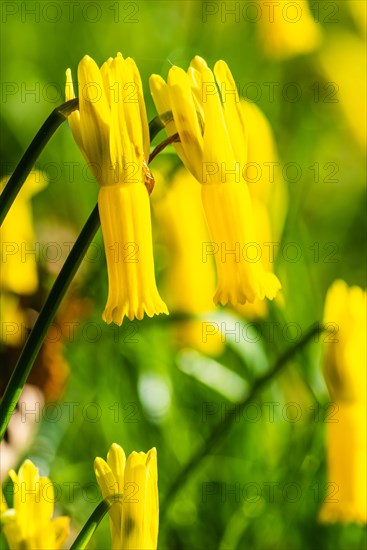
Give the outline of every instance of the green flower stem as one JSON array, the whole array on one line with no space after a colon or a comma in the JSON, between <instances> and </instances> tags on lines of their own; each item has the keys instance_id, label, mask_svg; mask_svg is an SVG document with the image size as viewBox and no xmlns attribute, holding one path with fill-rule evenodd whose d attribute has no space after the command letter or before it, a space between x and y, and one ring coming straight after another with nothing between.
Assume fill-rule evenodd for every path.
<instances>
[{"instance_id":1,"label":"green flower stem","mask_svg":"<svg viewBox=\"0 0 367 550\"><path fill-rule=\"evenodd\" d=\"M161 508L160 519L161 524L162 524L173 501L176 495L182 488L188 480L190 476L198 467L206 456L216 448L232 425L235 415L226 415L225 419L214 427L208 439L201 445L181 471L169 490ZM244 409L265 386L269 382L279 373L294 355L310 342L318 334L322 332L324 328L318 324L311 327L301 340L292 347L288 348L277 360L274 366L270 369L268 373L256 380L251 389L247 397L241 402L235 405L240 414Z\"/></svg>"},{"instance_id":2,"label":"green flower stem","mask_svg":"<svg viewBox=\"0 0 367 550\"><path fill-rule=\"evenodd\" d=\"M98 206L96 205L74 245L57 278L30 334L19 358L2 398L0 406L0 442L4 436L8 424L13 413L31 369L61 302L84 256L100 225ZM32 142L8 183L2 195L4 199L2 206L5 218L7 211L4 207L5 202L9 209L27 176L34 162L51 136L68 114L77 108L79 100L75 99L64 104L53 111ZM150 129L155 136L164 126L159 127L158 123ZM161 151L171 140L165 140L163 147L158 146Z\"/></svg>"},{"instance_id":3,"label":"green flower stem","mask_svg":"<svg viewBox=\"0 0 367 550\"><path fill-rule=\"evenodd\" d=\"M84 550L98 526L101 521L111 507L113 503L120 500L123 495L119 494L108 497L101 502L92 513L79 534L72 545L70 550Z\"/></svg>"},{"instance_id":4,"label":"green flower stem","mask_svg":"<svg viewBox=\"0 0 367 550\"><path fill-rule=\"evenodd\" d=\"M0 214L0 225L2 224L11 206L25 181L32 169L37 159L48 142L57 129L78 106L79 102L77 98L65 103L55 109L46 120L39 130L26 151L6 185L1 195Z\"/></svg>"},{"instance_id":5,"label":"green flower stem","mask_svg":"<svg viewBox=\"0 0 367 550\"><path fill-rule=\"evenodd\" d=\"M176 133L166 139L158 145L155 148L152 152L149 157L149 163L153 161L156 156L161 152L170 144L177 142L181 141L180 140L178 133Z\"/></svg>"},{"instance_id":6,"label":"green flower stem","mask_svg":"<svg viewBox=\"0 0 367 550\"><path fill-rule=\"evenodd\" d=\"M169 111L159 115L158 115L153 119L149 122L149 127L150 139L151 143L153 140L160 131L165 128L166 124L171 121L173 121L173 115L171 111Z\"/></svg>"},{"instance_id":7,"label":"green flower stem","mask_svg":"<svg viewBox=\"0 0 367 550\"><path fill-rule=\"evenodd\" d=\"M100 225L98 206L96 205L76 241L59 274L28 338L7 386L1 401L0 412L0 441L1 441L26 381L49 328L55 316L57 310L75 274L79 267L84 256Z\"/></svg>"}]
</instances>

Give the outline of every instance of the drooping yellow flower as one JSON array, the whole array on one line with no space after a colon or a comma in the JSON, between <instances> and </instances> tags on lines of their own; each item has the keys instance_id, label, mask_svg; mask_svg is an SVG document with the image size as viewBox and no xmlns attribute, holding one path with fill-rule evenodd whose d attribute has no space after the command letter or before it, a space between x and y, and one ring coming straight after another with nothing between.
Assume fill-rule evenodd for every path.
<instances>
[{"instance_id":1,"label":"drooping yellow flower","mask_svg":"<svg viewBox=\"0 0 367 550\"><path fill-rule=\"evenodd\" d=\"M150 316L168 311L158 293L155 280L149 195L144 183L146 175L150 173L147 166L149 155L149 131L140 75L134 61L119 54L113 59L108 59L100 69L89 56L85 56L78 66L79 96L79 109L68 117L74 138L101 187L99 193L98 202L107 261L109 288L107 304L103 316L107 323L121 324L125 315L130 319L142 319L145 313ZM75 98L70 68L67 72L66 100Z\"/></svg>"},{"instance_id":2,"label":"drooping yellow flower","mask_svg":"<svg viewBox=\"0 0 367 550\"><path fill-rule=\"evenodd\" d=\"M320 63L329 81L328 96L323 99L330 103L334 103L336 108L340 108L355 138L361 147L365 151L367 139L366 122L367 114L365 97L367 93L366 80L366 39L345 30L329 34L319 56ZM357 2L361 5L365 6L365 2Z\"/></svg>"},{"instance_id":3,"label":"drooping yellow flower","mask_svg":"<svg viewBox=\"0 0 367 550\"><path fill-rule=\"evenodd\" d=\"M216 261L218 281L214 301L223 305L230 303L234 305L266 298L273 299L281 285L274 274L266 272L258 255L254 258L251 251L258 243L256 226L248 187L244 180L243 175L247 159L247 137L251 132L244 119L234 80L225 62L217 61L214 70L215 77L203 59L195 56L187 73L175 66L170 69L167 84L157 75L151 76L151 90L159 114L171 111L174 119L166 126L169 136L178 131L181 143L174 145L182 161L198 181L202 183L202 200L212 242L212 252Z\"/></svg>"},{"instance_id":4,"label":"drooping yellow flower","mask_svg":"<svg viewBox=\"0 0 367 550\"><path fill-rule=\"evenodd\" d=\"M123 449L118 444L112 444L107 455L107 462L98 456L95 460L94 466L96 477L104 498L115 495L122 495L119 502L114 502L109 510L112 547L113 550L153 550L157 549L159 515L159 510L157 476L157 455L155 447L146 454L134 452L129 455L127 459Z\"/></svg>"},{"instance_id":5,"label":"drooping yellow flower","mask_svg":"<svg viewBox=\"0 0 367 550\"><path fill-rule=\"evenodd\" d=\"M328 336L324 357L324 374L333 404L332 411L326 421L328 474L332 495L327 496L320 512L320 520L325 523L334 522L348 523L352 522L367 523L367 476L366 472L367 454L367 426L366 417L367 395L367 346L366 293L360 287L348 287L344 281L338 280L329 289L326 299L324 322L334 329L334 334Z\"/></svg>"},{"instance_id":6,"label":"drooping yellow flower","mask_svg":"<svg viewBox=\"0 0 367 550\"><path fill-rule=\"evenodd\" d=\"M282 59L312 52L320 46L322 36L321 27L316 22L311 14L307 0L298 0L290 2L280 2L277 0L258 0L259 6L261 13L258 24L258 30L262 47L268 57L278 59Z\"/></svg>"},{"instance_id":7,"label":"drooping yellow flower","mask_svg":"<svg viewBox=\"0 0 367 550\"><path fill-rule=\"evenodd\" d=\"M9 475L14 483L14 497L13 508L8 509L4 496L1 492L1 522L3 531L11 550L17 550L21 549L28 550L56 550L62 547L69 534L69 517L63 516L52 519L55 499L53 485L48 478L40 477L38 470L30 460L26 460L20 468L18 474L13 470L9 470Z\"/></svg>"},{"instance_id":8,"label":"drooping yellow flower","mask_svg":"<svg viewBox=\"0 0 367 550\"><path fill-rule=\"evenodd\" d=\"M169 185L168 189L153 201L153 208L160 222L169 253L169 264L163 280L169 300L168 305L170 311L199 317L202 319L187 320L174 323L173 329L181 346L189 346L210 355L216 355L222 351L223 345L219 331L207 337L203 332L204 327L203 322L204 316L215 309L212 298L215 288L215 269L212 255L207 255L207 247L210 242L201 201L200 186L190 173L182 167L175 174Z\"/></svg>"},{"instance_id":9,"label":"drooping yellow flower","mask_svg":"<svg viewBox=\"0 0 367 550\"><path fill-rule=\"evenodd\" d=\"M1 228L1 288L14 293L22 295L32 294L37 290L38 282L37 264L40 260L40 249L36 242L31 205L31 198L47 185L47 179L41 171L32 171L26 180L7 215ZM0 190L5 186L7 178L0 181Z\"/></svg>"}]
</instances>

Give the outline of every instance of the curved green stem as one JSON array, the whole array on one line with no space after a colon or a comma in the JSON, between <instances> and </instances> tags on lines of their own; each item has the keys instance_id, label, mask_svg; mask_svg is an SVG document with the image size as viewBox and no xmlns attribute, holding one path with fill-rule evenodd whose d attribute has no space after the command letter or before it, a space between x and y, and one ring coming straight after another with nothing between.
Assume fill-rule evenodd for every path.
<instances>
[{"instance_id":1,"label":"curved green stem","mask_svg":"<svg viewBox=\"0 0 367 550\"><path fill-rule=\"evenodd\" d=\"M209 437L195 453L181 471L171 487L161 507L160 520L162 524L170 507L170 506L176 495L181 489L189 478L189 477L197 468L208 453L215 449L231 426L237 415L226 415L224 420L218 423L214 428ZM266 384L270 381L277 375L293 356L313 339L315 335L323 331L323 327L317 324L311 327L301 340L292 347L288 348L278 359L268 373L256 380L251 389L247 397L241 402L236 405L236 410L240 415L245 407L251 402L258 392L262 390Z\"/></svg>"},{"instance_id":2,"label":"curved green stem","mask_svg":"<svg viewBox=\"0 0 367 550\"><path fill-rule=\"evenodd\" d=\"M2 224L11 206L25 181L32 169L37 159L48 142L57 129L67 118L72 112L78 108L79 100L76 98L65 103L55 109L46 120L39 130L26 151L6 185L1 195L0 214L0 225Z\"/></svg>"},{"instance_id":3,"label":"curved green stem","mask_svg":"<svg viewBox=\"0 0 367 550\"><path fill-rule=\"evenodd\" d=\"M153 140L160 131L165 128L166 124L171 121L173 121L173 115L171 111L167 111L167 112L157 116L149 122L149 127L150 139L151 143Z\"/></svg>"},{"instance_id":4,"label":"curved green stem","mask_svg":"<svg viewBox=\"0 0 367 550\"><path fill-rule=\"evenodd\" d=\"M111 507L113 503L120 500L123 495L122 494L119 494L108 497L101 502L92 513L79 534L70 548L70 550L84 550L98 526L104 517Z\"/></svg>"},{"instance_id":5,"label":"curved green stem","mask_svg":"<svg viewBox=\"0 0 367 550\"><path fill-rule=\"evenodd\" d=\"M96 205L76 241L57 278L30 334L19 358L2 398L0 408L0 442L3 437L7 426L32 367L35 359L41 347L48 330L55 316L57 309L63 298L69 285L73 278L84 256L100 225L98 209Z\"/></svg>"},{"instance_id":6,"label":"curved green stem","mask_svg":"<svg viewBox=\"0 0 367 550\"><path fill-rule=\"evenodd\" d=\"M23 349L1 400L0 409L0 442L4 436L8 424L13 413L31 369L61 302L84 256L100 225L98 210L97 204L82 230L60 272L29 336ZM51 136L68 114L77 108L79 100L75 99L64 104L53 111L32 142L8 183L2 195L3 200L2 209L6 214L4 203L9 208L31 168L31 161L34 162ZM160 151L170 142L165 140L163 147L158 146ZM163 120L171 115L170 112L163 115ZM151 132L154 132L155 124Z\"/></svg>"}]
</instances>

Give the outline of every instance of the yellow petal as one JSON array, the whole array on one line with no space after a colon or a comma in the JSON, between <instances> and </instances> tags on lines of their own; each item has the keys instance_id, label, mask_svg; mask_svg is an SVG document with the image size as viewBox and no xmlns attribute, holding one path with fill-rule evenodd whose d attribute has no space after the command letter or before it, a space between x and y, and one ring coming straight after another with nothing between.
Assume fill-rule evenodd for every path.
<instances>
[{"instance_id":1,"label":"yellow petal","mask_svg":"<svg viewBox=\"0 0 367 550\"><path fill-rule=\"evenodd\" d=\"M191 84L187 73L180 68L174 66L170 69L168 77L168 87L171 106L172 111L181 143L188 161L190 171L197 177L201 174L202 168L202 155L203 141L202 132L191 91Z\"/></svg>"},{"instance_id":2,"label":"yellow petal","mask_svg":"<svg viewBox=\"0 0 367 550\"><path fill-rule=\"evenodd\" d=\"M78 108L72 112L68 117L68 121L74 138L78 146L82 150L84 150L83 142L81 133L80 124L80 113ZM69 67L66 72L65 97L66 102L75 98L75 94L73 85L71 69Z\"/></svg>"},{"instance_id":3,"label":"yellow petal","mask_svg":"<svg viewBox=\"0 0 367 550\"><path fill-rule=\"evenodd\" d=\"M105 498L120 494L120 490L119 483L109 465L101 457L97 457L94 462L94 469L97 481L101 489L103 498ZM113 541L120 540L120 535L122 516L122 504L116 501L111 507L109 511L111 522L110 528L111 530L111 536Z\"/></svg>"},{"instance_id":4,"label":"yellow petal","mask_svg":"<svg viewBox=\"0 0 367 550\"><path fill-rule=\"evenodd\" d=\"M159 519L159 504L158 485L157 462L157 452L155 448L152 448L148 453L146 461L146 488L145 509L144 514L145 518L144 531L145 531L144 538L146 542L146 547L150 549L156 549L158 541Z\"/></svg>"},{"instance_id":5,"label":"yellow petal","mask_svg":"<svg viewBox=\"0 0 367 550\"><path fill-rule=\"evenodd\" d=\"M107 455L107 462L113 473L115 480L117 481L119 493L123 493L124 487L124 474L126 462L126 456L124 451L121 446L120 446L115 443L111 445L111 446Z\"/></svg>"},{"instance_id":6,"label":"yellow petal","mask_svg":"<svg viewBox=\"0 0 367 550\"><path fill-rule=\"evenodd\" d=\"M110 467L104 459L97 457L94 462L94 468L97 481L100 487L102 492L103 498L106 498L112 495L117 494L118 488L117 481Z\"/></svg>"},{"instance_id":7,"label":"yellow petal","mask_svg":"<svg viewBox=\"0 0 367 550\"><path fill-rule=\"evenodd\" d=\"M203 105L205 124L203 150L203 172L201 180L204 184L222 182L239 181L240 177L240 160L235 157L225 119L220 97L213 73L208 69L204 69L202 73L203 87ZM206 171L207 163L211 163L216 169L216 173L212 175ZM243 135L235 135L232 140L239 139L243 141Z\"/></svg>"},{"instance_id":8,"label":"yellow petal","mask_svg":"<svg viewBox=\"0 0 367 550\"><path fill-rule=\"evenodd\" d=\"M177 129L176 124L173 118L171 100L168 86L161 76L157 75L152 75L149 80L151 92L158 114L161 115L171 113L171 119L165 121L165 129L169 137L170 137L177 133ZM174 146L177 153L185 165L188 166L189 160L181 143L175 143Z\"/></svg>"},{"instance_id":9,"label":"yellow petal","mask_svg":"<svg viewBox=\"0 0 367 550\"><path fill-rule=\"evenodd\" d=\"M87 156L91 162L97 164L102 173L102 178L111 171L111 161L109 147L110 135L110 109L106 95L102 76L98 67L94 61L89 56L85 56L79 64L78 68L79 96L80 128L83 147ZM101 181L102 184L107 182Z\"/></svg>"},{"instance_id":10,"label":"yellow petal","mask_svg":"<svg viewBox=\"0 0 367 550\"><path fill-rule=\"evenodd\" d=\"M145 517L146 479L146 454L133 452L129 456L127 460L125 472L125 484L129 489L130 496L124 498L124 513L122 529L122 539L126 549L132 549L147 548L145 536L145 522L149 519ZM132 488L134 493L130 493Z\"/></svg>"},{"instance_id":11,"label":"yellow petal","mask_svg":"<svg viewBox=\"0 0 367 550\"><path fill-rule=\"evenodd\" d=\"M240 102L235 82L227 64L221 60L216 63L214 69L214 74L220 90L226 126L228 130L233 151L236 159L240 164L242 171L247 161L247 144L246 125L242 115ZM251 133L256 131L256 127L248 126Z\"/></svg>"}]
</instances>

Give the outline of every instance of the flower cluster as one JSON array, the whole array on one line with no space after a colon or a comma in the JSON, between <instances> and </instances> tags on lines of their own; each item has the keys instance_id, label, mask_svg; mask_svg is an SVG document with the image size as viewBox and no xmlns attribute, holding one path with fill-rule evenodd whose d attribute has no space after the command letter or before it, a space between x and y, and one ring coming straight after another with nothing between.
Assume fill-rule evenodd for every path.
<instances>
[{"instance_id":1,"label":"flower cluster","mask_svg":"<svg viewBox=\"0 0 367 550\"><path fill-rule=\"evenodd\" d=\"M146 312L149 316L168 312L157 291L154 272L149 193L145 181L151 177L148 167L149 157L149 133L141 81L137 67L133 61L118 54L116 58L107 60L100 69L89 56L84 57L78 68L79 96L79 109L68 117L75 140L92 169L101 187L98 202L106 253L109 283L109 294L103 318L108 322L122 323L124 316L141 319ZM255 262L232 253L235 248L258 242L258 236L263 230L255 217L250 190L244 175L244 168L257 140L257 130L247 115L249 106L239 99L231 72L225 62L218 61L212 73L203 59L195 56L187 72L175 66L169 71L167 83L155 74L150 79L152 93L160 118L167 121L166 128L184 165L201 185L202 203L211 241L227 250L226 258L216 256L217 288L214 297L215 304L238 306L267 298L273 300L280 288L279 279L270 271L266 270L261 260ZM75 98L70 70L67 70L66 99ZM136 99L130 101L125 93L132 83Z\"/></svg>"}]
</instances>

